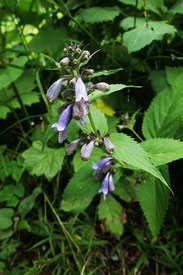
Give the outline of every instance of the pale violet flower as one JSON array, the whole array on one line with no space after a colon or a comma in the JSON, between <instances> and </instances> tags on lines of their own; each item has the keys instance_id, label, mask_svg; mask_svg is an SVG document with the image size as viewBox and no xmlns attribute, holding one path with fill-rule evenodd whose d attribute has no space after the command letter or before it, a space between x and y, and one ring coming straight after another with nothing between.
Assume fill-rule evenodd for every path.
<instances>
[{"instance_id":1,"label":"pale violet flower","mask_svg":"<svg viewBox=\"0 0 183 275\"><path fill-rule=\"evenodd\" d=\"M67 145L66 150L67 155L71 155L77 147L81 139L78 139L73 141Z\"/></svg>"},{"instance_id":2,"label":"pale violet flower","mask_svg":"<svg viewBox=\"0 0 183 275\"><path fill-rule=\"evenodd\" d=\"M93 140L91 141L87 144L85 144L82 146L80 156L83 161L88 161L89 158L91 154L94 147L94 142Z\"/></svg>"},{"instance_id":3,"label":"pale violet flower","mask_svg":"<svg viewBox=\"0 0 183 275\"><path fill-rule=\"evenodd\" d=\"M115 187L114 186L112 174L109 172L108 172L105 177L102 183L102 185L98 192L99 193L103 193L104 196L104 200L106 200L109 193L110 192L115 190Z\"/></svg>"},{"instance_id":4,"label":"pale violet flower","mask_svg":"<svg viewBox=\"0 0 183 275\"><path fill-rule=\"evenodd\" d=\"M82 77L78 77L75 85L75 92L76 98L75 100L76 104L80 106L80 113L82 118L87 116L89 112L89 110L87 105L91 104L90 103L87 93L86 88L81 78Z\"/></svg>"},{"instance_id":5,"label":"pale violet flower","mask_svg":"<svg viewBox=\"0 0 183 275\"><path fill-rule=\"evenodd\" d=\"M61 78L59 79L51 85L49 89L47 90L46 97L48 98L49 102L54 102L57 98L61 90L63 78Z\"/></svg>"},{"instance_id":6,"label":"pale violet flower","mask_svg":"<svg viewBox=\"0 0 183 275\"><path fill-rule=\"evenodd\" d=\"M106 149L108 152L108 153L112 154L114 151L114 146L110 140L106 137L103 137L104 144Z\"/></svg>"},{"instance_id":7,"label":"pale violet flower","mask_svg":"<svg viewBox=\"0 0 183 275\"><path fill-rule=\"evenodd\" d=\"M55 123L50 127L54 129L54 130L59 132L58 141L60 143L61 143L66 139L67 135L66 128L69 121L71 112L72 104L71 104L69 105L68 105L66 109L62 111L62 112L57 123Z\"/></svg>"},{"instance_id":8,"label":"pale violet flower","mask_svg":"<svg viewBox=\"0 0 183 275\"><path fill-rule=\"evenodd\" d=\"M101 160L96 163L94 162L92 163L92 167L95 171L96 170L94 174L96 175L97 174L107 165L107 166L111 164L112 158L113 157L105 157L107 158L102 158Z\"/></svg>"}]
</instances>

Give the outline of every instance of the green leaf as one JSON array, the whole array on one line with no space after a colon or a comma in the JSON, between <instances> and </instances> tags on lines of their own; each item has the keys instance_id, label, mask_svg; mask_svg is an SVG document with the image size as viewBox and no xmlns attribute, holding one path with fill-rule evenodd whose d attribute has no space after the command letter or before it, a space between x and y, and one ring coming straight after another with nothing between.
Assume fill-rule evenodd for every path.
<instances>
[{"instance_id":1,"label":"green leaf","mask_svg":"<svg viewBox=\"0 0 183 275\"><path fill-rule=\"evenodd\" d=\"M161 225L168 207L169 195L169 190L163 185L161 183L159 179L155 178L150 175L148 175L145 184L141 184L136 186L136 193L145 216L149 224L149 227L154 237L157 237L159 233ZM166 179L166 180L169 184L169 175L167 166L163 166L159 168L161 172Z\"/></svg>"},{"instance_id":2,"label":"green leaf","mask_svg":"<svg viewBox=\"0 0 183 275\"><path fill-rule=\"evenodd\" d=\"M120 14L120 10L119 8L114 6L115 7L94 7L86 9L80 9L79 14L82 20L86 23L92 23L90 24L98 23L102 22L113 21L115 17L116 17Z\"/></svg>"},{"instance_id":3,"label":"green leaf","mask_svg":"<svg viewBox=\"0 0 183 275\"><path fill-rule=\"evenodd\" d=\"M146 3L146 8L147 10L151 10L157 13L160 9L165 9L165 6L163 4L164 0L148 0ZM136 1L132 0L117 0L120 2L128 5L132 5L134 6L136 5ZM144 0L138 0L137 3L137 8L140 9L144 8Z\"/></svg>"},{"instance_id":4,"label":"green leaf","mask_svg":"<svg viewBox=\"0 0 183 275\"><path fill-rule=\"evenodd\" d=\"M178 13L179 14L183 14L183 4L182 0L178 0L170 9L169 12L173 12L171 13L176 14Z\"/></svg>"},{"instance_id":5,"label":"green leaf","mask_svg":"<svg viewBox=\"0 0 183 275\"><path fill-rule=\"evenodd\" d=\"M101 156L106 154L107 153L100 148L94 147L94 148L90 157L89 161L91 164L92 167L92 162L98 162L100 160ZM76 172L82 167L86 165L86 162L82 161L80 157L80 149L79 152L78 150L74 156L73 160L74 170Z\"/></svg>"},{"instance_id":6,"label":"green leaf","mask_svg":"<svg viewBox=\"0 0 183 275\"><path fill-rule=\"evenodd\" d=\"M103 200L103 196L101 196L101 200L99 205L98 207L98 211L99 219L105 219L105 224L106 230L117 236L121 236L124 230L124 229L121 218L122 213L122 209L123 209L120 203L115 200L111 194L110 196L108 196L106 201Z\"/></svg>"},{"instance_id":7,"label":"green leaf","mask_svg":"<svg viewBox=\"0 0 183 275\"><path fill-rule=\"evenodd\" d=\"M45 175L46 178L50 181L61 169L65 154L65 148L54 149L52 148L45 147L44 151L42 151L42 143L39 141L35 141L31 147L25 151L22 155L25 160L24 164L27 170L29 170L30 174L34 174L37 176Z\"/></svg>"},{"instance_id":8,"label":"green leaf","mask_svg":"<svg viewBox=\"0 0 183 275\"><path fill-rule=\"evenodd\" d=\"M20 217L24 217L33 207L34 206L36 197L42 192L41 188L39 187L40 186L36 187L33 191L31 195L23 199L20 203L18 207L18 214L22 216Z\"/></svg>"},{"instance_id":9,"label":"green leaf","mask_svg":"<svg viewBox=\"0 0 183 275\"><path fill-rule=\"evenodd\" d=\"M161 92L167 85L166 76L166 75L164 70L152 70L149 75L148 79L150 80L154 91L157 93Z\"/></svg>"},{"instance_id":10,"label":"green leaf","mask_svg":"<svg viewBox=\"0 0 183 275\"><path fill-rule=\"evenodd\" d=\"M4 119L8 116L6 115L12 111L6 106L2 105L1 105L0 106L0 118Z\"/></svg>"},{"instance_id":11,"label":"green leaf","mask_svg":"<svg viewBox=\"0 0 183 275\"><path fill-rule=\"evenodd\" d=\"M57 135L59 134L55 132L53 128L51 128L52 124L53 124L57 121L54 119L48 126L44 134L42 147L42 151L43 151L47 143L53 136Z\"/></svg>"},{"instance_id":12,"label":"green leaf","mask_svg":"<svg viewBox=\"0 0 183 275\"><path fill-rule=\"evenodd\" d=\"M163 21L148 21L148 26L147 28L145 18L137 18L136 23L136 28L127 32L124 33L123 38L124 44L128 49L129 53L137 51L143 48L147 45L148 45L154 40L162 40L164 35L167 34L173 34L176 32L176 28L174 26L170 25ZM130 17L128 17L122 21L121 26L125 29L132 28L134 24L134 18Z\"/></svg>"},{"instance_id":13,"label":"green leaf","mask_svg":"<svg viewBox=\"0 0 183 275\"><path fill-rule=\"evenodd\" d=\"M103 136L107 133L108 129L107 120L105 117L105 115L98 110L98 109L91 105L90 106L89 108L95 124L96 128L100 131L100 135ZM81 126L78 121L78 126L81 128L84 133L91 134L89 133L93 132L93 129L88 116L86 118L86 126L84 127Z\"/></svg>"},{"instance_id":14,"label":"green leaf","mask_svg":"<svg viewBox=\"0 0 183 275\"><path fill-rule=\"evenodd\" d=\"M152 164L147 154L138 143L128 136L124 134L111 134L110 139L110 140L114 145L115 149L113 155L113 157L120 161L133 166L134 167L141 169L150 173L154 176L158 178L168 187L168 186L165 180L159 171Z\"/></svg>"},{"instance_id":15,"label":"green leaf","mask_svg":"<svg viewBox=\"0 0 183 275\"><path fill-rule=\"evenodd\" d=\"M143 134L146 139L161 137L174 137L175 134L182 122L182 117L183 95L183 90L176 87L170 88L167 87L155 97L150 106L147 110L144 116L143 121L142 128Z\"/></svg>"},{"instance_id":16,"label":"green leaf","mask_svg":"<svg viewBox=\"0 0 183 275\"><path fill-rule=\"evenodd\" d=\"M19 57L14 60L1 72L0 77L0 89L2 89L6 87L11 83L15 81L23 72L24 68L25 65L28 60L29 59L25 56L20 56L22 57Z\"/></svg>"},{"instance_id":17,"label":"green leaf","mask_svg":"<svg viewBox=\"0 0 183 275\"><path fill-rule=\"evenodd\" d=\"M93 198L97 193L100 188L100 182L96 181L94 177L93 176L93 172L92 167L90 162L89 164L87 164L83 167L76 173L74 175L69 182L64 191L62 203L61 201L61 209L68 212L70 211L77 212L81 212L85 210L91 202Z\"/></svg>"},{"instance_id":18,"label":"green leaf","mask_svg":"<svg viewBox=\"0 0 183 275\"><path fill-rule=\"evenodd\" d=\"M110 90L108 92L104 92L97 90L93 91L89 96L90 101L92 102L96 100L97 99L102 97L113 93L120 90L125 89L123 88L136 87L134 86L130 86L132 85L128 86L123 84L113 84L111 85L110 86Z\"/></svg>"},{"instance_id":19,"label":"green leaf","mask_svg":"<svg viewBox=\"0 0 183 275\"><path fill-rule=\"evenodd\" d=\"M124 200L125 201L129 202L133 199L135 198L135 189L131 182L127 179L122 177L116 185L115 184L115 189L114 194L120 197L120 199Z\"/></svg>"},{"instance_id":20,"label":"green leaf","mask_svg":"<svg viewBox=\"0 0 183 275\"><path fill-rule=\"evenodd\" d=\"M181 142L177 140L161 138L157 138L159 139L152 139L145 141L141 143L142 148L147 152L150 158L156 166L157 166L169 163L176 160L183 158L183 142Z\"/></svg>"},{"instance_id":21,"label":"green leaf","mask_svg":"<svg viewBox=\"0 0 183 275\"><path fill-rule=\"evenodd\" d=\"M90 76L89 75L89 79L94 79L92 78L98 77L104 75L106 76L117 73L119 71L124 70L122 68L118 68L118 69L109 70L105 70L96 72Z\"/></svg>"},{"instance_id":22,"label":"green leaf","mask_svg":"<svg viewBox=\"0 0 183 275\"><path fill-rule=\"evenodd\" d=\"M12 224L13 223L11 219L14 213L13 209L9 208L3 208L1 209L0 210L0 230L6 229L10 227Z\"/></svg>"}]
</instances>

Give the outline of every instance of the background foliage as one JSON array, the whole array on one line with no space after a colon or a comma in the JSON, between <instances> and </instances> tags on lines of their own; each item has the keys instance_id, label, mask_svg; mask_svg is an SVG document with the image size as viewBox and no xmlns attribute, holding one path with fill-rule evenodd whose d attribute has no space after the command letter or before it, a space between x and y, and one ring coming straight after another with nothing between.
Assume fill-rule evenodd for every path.
<instances>
[{"instance_id":1,"label":"background foliage","mask_svg":"<svg viewBox=\"0 0 183 275\"><path fill-rule=\"evenodd\" d=\"M0 0L1 37L0 42L0 115L1 122L0 173L1 184L0 189L0 236L1 242L0 273L7 274L134 274L138 271L155 273L182 274L183 267L181 234L183 229L181 220L182 206L181 168L183 153L182 117L183 95L182 78L183 74L182 55L182 22L183 6L182 1L164 0L135 0L97 1L67 0L69 1L53 0ZM59 100L51 106L44 95L49 86L59 77L59 62L63 55L63 49L69 41L81 42L92 53L100 49L88 64L95 69L97 81L105 81L111 84L107 96L98 91L94 92L90 99L93 103L91 109L98 127L104 136L109 130L116 149L115 154L125 164L124 168L116 167L115 181L116 187L114 194L108 197L106 203L97 194L100 185L92 176L91 162L99 159L105 153L101 147L94 150L88 164L82 162L79 157L79 151L72 157L65 157L65 145L58 145L57 138L50 129L50 125L58 118L57 109L63 102ZM79 137L79 127L72 120L68 127L68 142ZM171 186L175 196L171 195L168 188L161 181ZM89 133L92 127L88 123L84 131Z\"/></svg>"}]
</instances>

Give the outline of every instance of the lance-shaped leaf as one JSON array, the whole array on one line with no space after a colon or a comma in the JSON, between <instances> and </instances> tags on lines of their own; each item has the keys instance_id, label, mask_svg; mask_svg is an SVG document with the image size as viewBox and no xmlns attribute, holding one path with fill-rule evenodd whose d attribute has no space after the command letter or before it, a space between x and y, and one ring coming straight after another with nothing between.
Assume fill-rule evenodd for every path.
<instances>
[{"instance_id":1,"label":"lance-shaped leaf","mask_svg":"<svg viewBox=\"0 0 183 275\"><path fill-rule=\"evenodd\" d=\"M166 181L158 170L154 167L149 158L147 153L143 150L141 146L131 138L128 136L124 134L111 134L110 139L112 143L113 143L115 148L114 152L112 156L116 159L127 164L132 165L132 166L143 170L148 172L159 179L168 187L169 187Z\"/></svg>"}]
</instances>

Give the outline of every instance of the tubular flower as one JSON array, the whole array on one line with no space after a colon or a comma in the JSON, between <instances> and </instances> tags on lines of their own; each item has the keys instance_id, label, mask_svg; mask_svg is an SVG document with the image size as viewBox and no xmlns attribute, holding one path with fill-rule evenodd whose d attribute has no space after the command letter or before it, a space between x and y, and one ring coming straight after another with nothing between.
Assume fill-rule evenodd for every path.
<instances>
[{"instance_id":1,"label":"tubular flower","mask_svg":"<svg viewBox=\"0 0 183 275\"><path fill-rule=\"evenodd\" d=\"M106 137L103 137L104 144L106 149L108 152L108 153L112 154L114 151L114 146L110 140Z\"/></svg>"},{"instance_id":2,"label":"tubular flower","mask_svg":"<svg viewBox=\"0 0 183 275\"><path fill-rule=\"evenodd\" d=\"M81 139L78 139L73 141L69 144L68 145L66 148L66 151L67 155L71 155L73 152L77 147Z\"/></svg>"},{"instance_id":3,"label":"tubular flower","mask_svg":"<svg viewBox=\"0 0 183 275\"><path fill-rule=\"evenodd\" d=\"M100 82L96 84L95 83L94 88L99 90L103 92L106 92L110 90L110 87L108 83L102 82Z\"/></svg>"},{"instance_id":4,"label":"tubular flower","mask_svg":"<svg viewBox=\"0 0 183 275\"><path fill-rule=\"evenodd\" d=\"M72 104L71 104L69 105L68 105L66 109L62 111L62 112L57 123L55 123L50 127L54 129L54 130L59 132L58 141L60 143L61 143L66 139L67 135L66 128L69 121L70 116L71 112Z\"/></svg>"},{"instance_id":5,"label":"tubular flower","mask_svg":"<svg viewBox=\"0 0 183 275\"><path fill-rule=\"evenodd\" d=\"M76 104L80 106L80 110L81 116L82 118L87 116L88 112L89 114L89 109L88 109L87 105L91 104L90 103L87 93L86 88L80 76L79 78L78 76L75 87L76 101L75 99Z\"/></svg>"},{"instance_id":6,"label":"tubular flower","mask_svg":"<svg viewBox=\"0 0 183 275\"><path fill-rule=\"evenodd\" d=\"M92 152L94 146L94 142L93 140L91 141L87 144L85 144L82 146L80 156L83 161L88 161L89 158Z\"/></svg>"},{"instance_id":7,"label":"tubular flower","mask_svg":"<svg viewBox=\"0 0 183 275\"><path fill-rule=\"evenodd\" d=\"M59 79L51 85L49 89L47 90L46 97L48 98L49 102L54 102L57 98L61 90L63 78L61 78Z\"/></svg>"},{"instance_id":8,"label":"tubular flower","mask_svg":"<svg viewBox=\"0 0 183 275\"><path fill-rule=\"evenodd\" d=\"M115 190L115 187L114 186L112 174L109 172L108 172L105 177L102 183L102 185L98 192L99 193L103 193L104 196L104 200L106 200L109 193L110 192Z\"/></svg>"},{"instance_id":9,"label":"tubular flower","mask_svg":"<svg viewBox=\"0 0 183 275\"><path fill-rule=\"evenodd\" d=\"M111 163L112 159L112 157L105 157L107 158L102 158L99 162L95 163L93 161L92 166L92 168L97 171L94 172L94 176L97 176L100 172L101 170L105 169L104 172L106 169L105 170L106 166L107 166L109 167Z\"/></svg>"}]
</instances>

